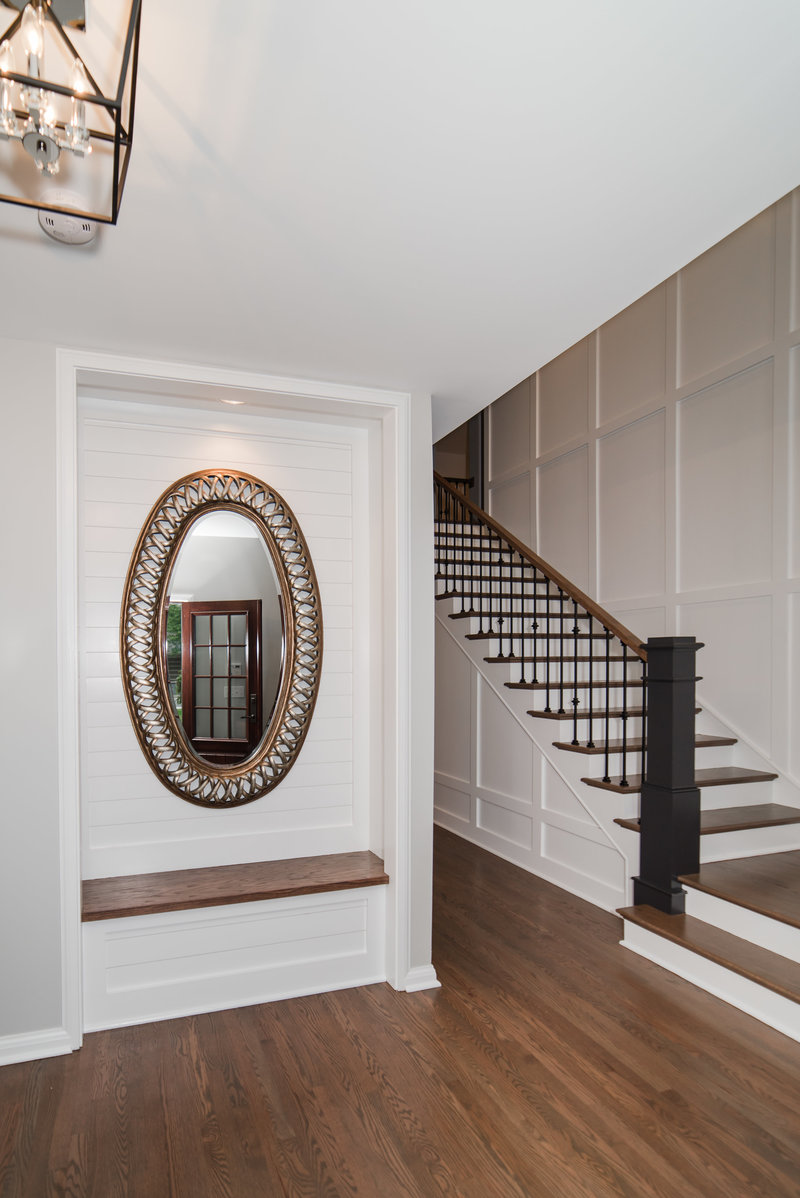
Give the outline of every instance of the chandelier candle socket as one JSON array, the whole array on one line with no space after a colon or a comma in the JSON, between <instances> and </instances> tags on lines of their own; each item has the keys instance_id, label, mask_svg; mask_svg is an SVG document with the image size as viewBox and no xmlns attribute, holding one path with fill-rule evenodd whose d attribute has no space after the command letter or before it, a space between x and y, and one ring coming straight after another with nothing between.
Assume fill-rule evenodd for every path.
<instances>
[{"instance_id":1,"label":"chandelier candle socket","mask_svg":"<svg viewBox=\"0 0 800 1198\"><path fill-rule=\"evenodd\" d=\"M141 0L95 0L103 13L103 27L93 41L86 28L84 0L0 0L0 201L116 224L132 146L141 8ZM49 189L46 181L57 174L78 198L76 207L63 207Z\"/></svg>"}]
</instances>

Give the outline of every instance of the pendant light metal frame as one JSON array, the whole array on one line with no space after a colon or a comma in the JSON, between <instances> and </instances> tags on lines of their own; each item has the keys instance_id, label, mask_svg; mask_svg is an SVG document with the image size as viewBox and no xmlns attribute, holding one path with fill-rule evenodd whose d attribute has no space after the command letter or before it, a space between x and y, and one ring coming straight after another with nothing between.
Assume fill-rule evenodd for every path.
<instances>
[{"instance_id":1,"label":"pendant light metal frame","mask_svg":"<svg viewBox=\"0 0 800 1198\"><path fill-rule=\"evenodd\" d=\"M0 201L44 211L88 218L99 223L116 225L125 184L133 141L133 136L141 18L141 0L131 0L129 16L115 96L104 96L83 58L77 51L52 5L45 0L44 8L46 21L50 22L73 58L82 63L92 91L81 94L68 87L48 80L10 71L4 73L2 77L25 87L42 90L104 108L113 123L114 133L89 128L89 141L113 143L111 202L108 212L97 212L88 208L77 208L18 195L0 194ZM0 45L10 40L21 27L24 7L0 38ZM3 0L7 7L17 8L17 4L9 5ZM129 84L129 93L127 105L125 99ZM17 116L24 118L27 114L20 112Z\"/></svg>"}]
</instances>

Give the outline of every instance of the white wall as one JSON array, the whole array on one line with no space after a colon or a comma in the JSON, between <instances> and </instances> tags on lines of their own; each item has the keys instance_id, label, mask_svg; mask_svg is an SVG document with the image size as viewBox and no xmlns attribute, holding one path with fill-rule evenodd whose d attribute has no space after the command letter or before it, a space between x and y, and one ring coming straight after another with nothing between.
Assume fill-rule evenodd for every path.
<instances>
[{"instance_id":1,"label":"white wall","mask_svg":"<svg viewBox=\"0 0 800 1198\"><path fill-rule=\"evenodd\" d=\"M640 635L695 634L706 646L699 655L698 701L793 782L800 780L800 297L800 189L773 206L495 402L488 410L488 511ZM454 664L451 647L437 665L441 677L437 724L437 819L537 869L549 799L535 769L531 784L531 745L508 741L481 709L480 678L468 682L468 666ZM564 856L574 859L582 852L578 839Z\"/></svg>"},{"instance_id":2,"label":"white wall","mask_svg":"<svg viewBox=\"0 0 800 1198\"><path fill-rule=\"evenodd\" d=\"M61 1022L61 950L56 647L56 526L55 349L23 342L0 341L0 402L3 448L2 572L0 576L0 633L4 682L0 690L0 744L2 751L0 858L0 1034L24 1034L57 1027Z\"/></svg>"}]
</instances>

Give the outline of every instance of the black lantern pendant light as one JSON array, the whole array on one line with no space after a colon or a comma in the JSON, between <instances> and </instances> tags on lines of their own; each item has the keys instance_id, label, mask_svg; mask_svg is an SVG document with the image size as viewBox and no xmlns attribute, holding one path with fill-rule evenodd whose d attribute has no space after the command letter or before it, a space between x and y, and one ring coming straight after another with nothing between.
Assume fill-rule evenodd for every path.
<instances>
[{"instance_id":1,"label":"black lantern pendant light","mask_svg":"<svg viewBox=\"0 0 800 1198\"><path fill-rule=\"evenodd\" d=\"M10 9L8 25L0 35L0 200L104 223L116 224L132 147L141 6L141 0L111 0L95 41L90 41L85 19L85 0L0 0L0 23L5 9ZM104 0L94 0L102 9Z\"/></svg>"}]
</instances>

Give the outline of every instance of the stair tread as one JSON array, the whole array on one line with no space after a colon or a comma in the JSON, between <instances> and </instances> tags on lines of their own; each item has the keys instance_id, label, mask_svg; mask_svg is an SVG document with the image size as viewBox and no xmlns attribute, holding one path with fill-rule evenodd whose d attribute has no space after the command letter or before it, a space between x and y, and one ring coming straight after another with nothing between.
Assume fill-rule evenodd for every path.
<instances>
[{"instance_id":1,"label":"stair tread","mask_svg":"<svg viewBox=\"0 0 800 1198\"><path fill-rule=\"evenodd\" d=\"M681 876L679 880L685 885L791 925L800 928L800 849L786 852L734 859L704 864L698 873Z\"/></svg>"},{"instance_id":2,"label":"stair tread","mask_svg":"<svg viewBox=\"0 0 800 1198\"><path fill-rule=\"evenodd\" d=\"M535 718L540 718L571 720L575 719L572 711L559 713L548 712L538 709L527 710L528 715ZM593 710L591 718L595 720L604 720L607 714L609 718L620 718L623 714L623 708L612 708L606 714L605 710ZM643 708L628 708L625 714L629 717L640 717L643 713ZM588 720L590 717L588 709L579 709L577 715L578 720ZM696 706L695 714L699 713L701 708Z\"/></svg>"},{"instance_id":3,"label":"stair tread","mask_svg":"<svg viewBox=\"0 0 800 1198\"><path fill-rule=\"evenodd\" d=\"M643 680L639 679L599 680L595 680L591 684L587 681L577 683L577 690L591 689L619 689L624 687L637 688L643 687ZM558 680L552 680L548 682L505 682L505 686L510 689L533 690L560 690L563 684ZM564 680L563 686L564 691L571 691L575 689L575 685L572 680Z\"/></svg>"},{"instance_id":4,"label":"stair tread","mask_svg":"<svg viewBox=\"0 0 800 1198\"><path fill-rule=\"evenodd\" d=\"M670 915L645 905L618 910L622 918L670 941L761 985L795 1002L800 1003L800 965L776 953L722 930L695 917L683 914Z\"/></svg>"},{"instance_id":5,"label":"stair tread","mask_svg":"<svg viewBox=\"0 0 800 1198\"><path fill-rule=\"evenodd\" d=\"M701 835L746 830L763 827L779 826L800 823L800 809L776 803L766 803L701 811ZM629 819L617 818L614 823L638 833L640 829L640 822L638 818Z\"/></svg>"},{"instance_id":6,"label":"stair tread","mask_svg":"<svg viewBox=\"0 0 800 1198\"><path fill-rule=\"evenodd\" d=\"M751 783L775 780L778 774L734 766L726 766L695 770L695 786L702 787L717 785ZM620 793L629 793L641 790L641 776L632 774L628 777L626 786L621 785L621 777L612 777L608 784L597 778L582 778L581 781L593 787Z\"/></svg>"},{"instance_id":7,"label":"stair tread","mask_svg":"<svg viewBox=\"0 0 800 1198\"><path fill-rule=\"evenodd\" d=\"M727 737L708 734L697 734L695 738L695 748L701 748L722 747L735 745L738 740L734 737ZM569 742L553 742L555 747L562 750L592 755L603 755L606 750L606 743L598 740L593 746L575 745ZM626 746L628 752L639 752L642 748L642 740L638 738L627 739ZM623 742L619 740L608 741L608 751L612 753L621 752Z\"/></svg>"},{"instance_id":8,"label":"stair tread","mask_svg":"<svg viewBox=\"0 0 800 1198\"><path fill-rule=\"evenodd\" d=\"M559 662L563 659L559 656L533 656L507 655L503 657L495 656L484 657L484 661L491 664L511 664ZM605 654L590 657L585 655L579 655L576 660L571 654L565 659L568 665L576 661L580 663L586 663L590 661L602 665L607 661L617 663L626 662L630 664L638 663L639 659L632 653L628 656L612 655L606 660ZM518 641L518 635L513 638Z\"/></svg>"},{"instance_id":9,"label":"stair tread","mask_svg":"<svg viewBox=\"0 0 800 1198\"><path fill-rule=\"evenodd\" d=\"M481 639L499 639L501 635L499 632L489 631L491 632L466 633L466 639L474 640ZM600 640L605 642L607 638L605 633L599 632L588 632L580 631L577 636L577 640ZM553 639L554 633L525 633L524 637L525 641ZM503 632L503 638L507 640L508 634ZM614 640L613 634L609 639ZM483 613L485 617L489 613ZM520 639L516 635L515 640Z\"/></svg>"}]
</instances>

